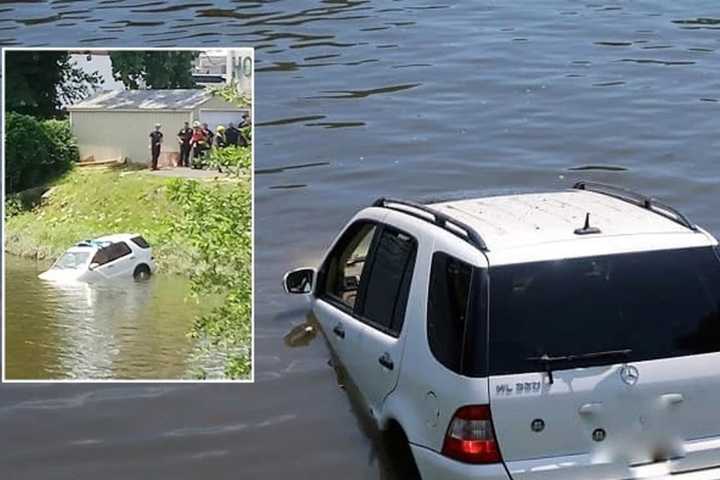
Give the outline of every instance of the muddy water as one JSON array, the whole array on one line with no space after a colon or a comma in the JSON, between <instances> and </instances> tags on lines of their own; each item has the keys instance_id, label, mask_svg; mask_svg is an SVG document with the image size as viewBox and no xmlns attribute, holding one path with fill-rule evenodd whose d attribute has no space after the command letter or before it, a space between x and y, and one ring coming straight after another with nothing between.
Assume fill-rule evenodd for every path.
<instances>
[{"instance_id":1,"label":"muddy water","mask_svg":"<svg viewBox=\"0 0 720 480\"><path fill-rule=\"evenodd\" d=\"M187 298L189 283L180 276L156 275L143 283L131 280L91 285L83 283L68 285L56 284L39 280L36 276L47 268L47 264L10 256L7 260L6 302L6 336L7 354L6 377L13 380L80 379L193 379L204 366L199 350L187 336L195 317L206 310Z\"/></svg>"},{"instance_id":2,"label":"muddy water","mask_svg":"<svg viewBox=\"0 0 720 480\"><path fill-rule=\"evenodd\" d=\"M338 386L322 338L304 334L305 304L280 293L279 280L286 268L316 262L338 229L356 210L382 195L419 199L565 187L578 178L616 183L654 194L686 212L695 221L720 234L718 187L720 177L718 118L720 111L720 9L715 2L583 2L560 0L541 2L339 1L284 0L269 2L169 2L143 0L103 2L44 2L4 4L0 32L6 42L45 46L62 38L64 44L173 46L255 45L257 49L256 108L256 233L256 384L177 387L31 387L3 386L0 394L0 466L12 478L122 478L148 476L168 478L287 478L301 474L310 478L399 479L392 466L393 452L381 443L352 396Z\"/></svg>"}]
</instances>

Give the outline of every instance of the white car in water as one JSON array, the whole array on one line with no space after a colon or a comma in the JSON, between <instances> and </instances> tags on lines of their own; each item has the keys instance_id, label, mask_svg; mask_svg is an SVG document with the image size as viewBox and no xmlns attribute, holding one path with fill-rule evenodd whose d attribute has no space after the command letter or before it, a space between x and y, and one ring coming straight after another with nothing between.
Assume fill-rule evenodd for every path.
<instances>
[{"instance_id":1,"label":"white car in water","mask_svg":"<svg viewBox=\"0 0 720 480\"><path fill-rule=\"evenodd\" d=\"M63 282L92 282L123 277L139 279L147 277L156 271L156 267L151 247L142 236L135 234L116 234L100 237L96 239L83 241L66 251L53 265L48 271L41 273L38 277L44 280Z\"/></svg>"},{"instance_id":2,"label":"white car in water","mask_svg":"<svg viewBox=\"0 0 720 480\"><path fill-rule=\"evenodd\" d=\"M331 346L380 429L400 432L423 479L550 480L623 480L630 479L715 480L720 478L720 265L717 240L674 209L642 195L606 185L581 182L567 191L470 199L425 205L382 199L356 215L333 244L321 266L290 271L283 280L286 292L310 295L312 308Z\"/></svg>"}]
</instances>

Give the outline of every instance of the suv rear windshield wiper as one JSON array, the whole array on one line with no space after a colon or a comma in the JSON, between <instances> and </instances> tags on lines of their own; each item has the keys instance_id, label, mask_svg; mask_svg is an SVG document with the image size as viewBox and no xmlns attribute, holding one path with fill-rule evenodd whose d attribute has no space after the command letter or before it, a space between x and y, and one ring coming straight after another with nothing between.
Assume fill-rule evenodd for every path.
<instances>
[{"instance_id":1,"label":"suv rear windshield wiper","mask_svg":"<svg viewBox=\"0 0 720 480\"><path fill-rule=\"evenodd\" d=\"M545 367L545 371L548 375L550 385L554 383L554 381L552 365L558 363L569 363L586 360L593 360L609 358L627 357L632 353L632 349L623 349L621 350L602 351L580 354L576 354L557 356L551 356L547 354L537 357L527 357L526 360L531 362L542 363Z\"/></svg>"}]
</instances>

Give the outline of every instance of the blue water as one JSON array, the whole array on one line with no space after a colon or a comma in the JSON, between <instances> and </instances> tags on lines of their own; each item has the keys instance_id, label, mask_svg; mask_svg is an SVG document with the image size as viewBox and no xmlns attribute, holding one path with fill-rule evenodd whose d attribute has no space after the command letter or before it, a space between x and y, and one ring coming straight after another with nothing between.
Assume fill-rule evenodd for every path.
<instances>
[{"instance_id":1,"label":"blue water","mask_svg":"<svg viewBox=\"0 0 720 480\"><path fill-rule=\"evenodd\" d=\"M719 208L720 6L715 2L588 1L506 2L369 1L166 2L133 0L6 3L0 7L0 39L4 44L86 46L256 46L256 384L182 387L3 386L0 392L0 467L11 478L119 478L284 478L302 475L310 478L395 479L388 451L347 392L339 388L321 337L299 342L283 340L287 333L305 321L304 304L281 294L279 284L282 273L291 267L316 262L341 225L359 208L384 195L415 199L566 187L581 178L615 183L650 193L683 210L694 221L720 234ZM589 166L613 167L613 171L572 169Z\"/></svg>"}]
</instances>

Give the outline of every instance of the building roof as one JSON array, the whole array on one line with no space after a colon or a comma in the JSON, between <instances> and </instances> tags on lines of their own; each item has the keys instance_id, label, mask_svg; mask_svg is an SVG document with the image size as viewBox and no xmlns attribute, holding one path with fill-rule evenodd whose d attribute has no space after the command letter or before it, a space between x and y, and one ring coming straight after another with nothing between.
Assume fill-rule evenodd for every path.
<instances>
[{"instance_id":1,"label":"building roof","mask_svg":"<svg viewBox=\"0 0 720 480\"><path fill-rule=\"evenodd\" d=\"M534 247L551 243L575 241L584 238L604 241L621 236L684 234L697 236L696 232L657 213L606 195L582 190L572 190L561 192L502 196L438 203L429 206L474 228L482 237L491 252L519 248ZM602 233L582 236L575 233L576 229L583 227L588 213L590 214L590 226L600 228Z\"/></svg>"},{"instance_id":2,"label":"building roof","mask_svg":"<svg viewBox=\"0 0 720 480\"><path fill-rule=\"evenodd\" d=\"M167 90L117 90L106 92L102 92L90 98L70 106L68 106L68 110L104 111L109 110L191 110L211 99L213 95L202 89L169 89Z\"/></svg>"}]
</instances>

